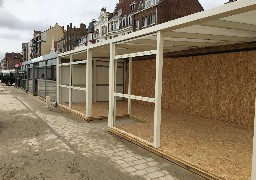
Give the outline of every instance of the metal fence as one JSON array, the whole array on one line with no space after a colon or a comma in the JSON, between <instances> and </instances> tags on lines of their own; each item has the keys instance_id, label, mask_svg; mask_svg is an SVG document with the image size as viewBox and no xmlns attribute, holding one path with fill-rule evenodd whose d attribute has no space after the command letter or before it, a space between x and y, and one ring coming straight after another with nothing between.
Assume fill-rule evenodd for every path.
<instances>
[{"instance_id":1,"label":"metal fence","mask_svg":"<svg viewBox=\"0 0 256 180\"><path fill-rule=\"evenodd\" d=\"M33 93L33 80L28 80L28 89L27 90L32 93Z\"/></svg>"},{"instance_id":2,"label":"metal fence","mask_svg":"<svg viewBox=\"0 0 256 180\"><path fill-rule=\"evenodd\" d=\"M24 90L27 90L27 80L26 79L22 79L21 82L20 86L21 85L20 87Z\"/></svg>"},{"instance_id":3,"label":"metal fence","mask_svg":"<svg viewBox=\"0 0 256 180\"><path fill-rule=\"evenodd\" d=\"M38 84L38 92L37 92L39 96L43 97L50 96L51 100L55 102L56 101L56 97L57 91L56 81L48 80L44 80L38 79L37 86Z\"/></svg>"}]
</instances>

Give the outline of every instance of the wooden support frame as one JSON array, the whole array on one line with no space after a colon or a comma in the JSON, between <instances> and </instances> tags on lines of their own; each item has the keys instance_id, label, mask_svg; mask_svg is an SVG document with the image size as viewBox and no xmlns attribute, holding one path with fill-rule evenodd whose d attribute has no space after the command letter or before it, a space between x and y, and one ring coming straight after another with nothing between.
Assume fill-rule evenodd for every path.
<instances>
[{"instance_id":1,"label":"wooden support frame","mask_svg":"<svg viewBox=\"0 0 256 180\"><path fill-rule=\"evenodd\" d=\"M115 85L115 76L114 78L115 72L115 62L114 58L116 53L116 48L114 43L111 43L110 46L110 55L109 72L109 109L108 122L108 126L109 128L113 128L114 127L115 117L115 110L116 112L115 105L115 99L114 95Z\"/></svg>"},{"instance_id":2,"label":"wooden support frame","mask_svg":"<svg viewBox=\"0 0 256 180\"><path fill-rule=\"evenodd\" d=\"M131 114L131 99L155 103L154 120L154 135L153 146L156 148L160 147L160 136L161 114L161 107L162 85L162 77L163 61L164 39L164 33L158 30L157 35L157 50L147 51L145 52L133 53L122 55L115 56L116 53L115 44L111 42L110 51L110 63L109 80L110 84L109 89L109 98L110 96L109 103L109 122L108 127L113 128L115 124L116 101L116 97L121 97L128 98L128 114ZM132 57L148 55L149 54L156 54L156 69L155 92L155 98L151 98L131 95L131 90L132 68ZM116 93L116 67L117 59L123 58L125 57L129 57L129 75L128 94Z\"/></svg>"},{"instance_id":3,"label":"wooden support frame","mask_svg":"<svg viewBox=\"0 0 256 180\"><path fill-rule=\"evenodd\" d=\"M69 62L70 67L70 71L69 84L69 108L71 111L72 107L72 72L73 68L72 70L73 55L71 53L70 58L70 64Z\"/></svg>"},{"instance_id":4,"label":"wooden support frame","mask_svg":"<svg viewBox=\"0 0 256 180\"><path fill-rule=\"evenodd\" d=\"M132 83L132 57L129 57L129 75L128 90L128 95L130 96L131 95ZM130 116L132 111L131 102L131 98L128 98L128 113Z\"/></svg>"},{"instance_id":5,"label":"wooden support frame","mask_svg":"<svg viewBox=\"0 0 256 180\"><path fill-rule=\"evenodd\" d=\"M153 55L157 53L157 51L155 50L149 50L151 51L146 51L133 53L120 55L115 56L115 59L119 59L133 57L144 56L149 55Z\"/></svg>"},{"instance_id":6,"label":"wooden support frame","mask_svg":"<svg viewBox=\"0 0 256 180\"><path fill-rule=\"evenodd\" d=\"M154 139L153 144L155 148L161 147L160 146L160 134L161 116L161 105L162 87L162 78L163 60L163 53L164 37L163 32L159 31L158 30L157 37L157 45L156 64L156 72L155 91L155 103L154 122Z\"/></svg>"},{"instance_id":7,"label":"wooden support frame","mask_svg":"<svg viewBox=\"0 0 256 180\"><path fill-rule=\"evenodd\" d=\"M97 100L97 95L96 97L97 89L97 76L96 78L97 74L97 61L95 58L93 61L93 102L95 103Z\"/></svg>"},{"instance_id":8,"label":"wooden support frame","mask_svg":"<svg viewBox=\"0 0 256 180\"><path fill-rule=\"evenodd\" d=\"M93 50L89 49L87 51L87 57L86 74L86 113L85 111L86 117L91 117L92 115L92 51Z\"/></svg>"},{"instance_id":9,"label":"wooden support frame","mask_svg":"<svg viewBox=\"0 0 256 180\"><path fill-rule=\"evenodd\" d=\"M132 41L133 39L153 33L157 33L156 73L155 96L154 132L154 147L160 147L160 135L161 113L162 78L162 70L163 60L161 51L163 50L163 40L162 36L164 30L166 35L171 34L170 37L175 37L195 39L217 40L222 41L227 41L227 44L232 44L238 42L253 42L255 39L254 27L253 27L250 19L242 15L248 12L255 12L256 8L256 4L254 0L244 0L243 2L239 1L227 4L223 6L191 15L161 24L132 33L126 36L122 36L97 44L90 45L86 47L80 47L75 50L61 54L60 57L64 57L68 54L77 53L90 48L96 48L110 44L110 54L109 85L109 114L108 125L110 128L114 126L115 119L115 99L114 95L115 85L115 76L114 78L115 71L114 56L116 56L116 52L115 43L123 44L122 42L126 40ZM252 174L252 179L256 179L256 139L255 136L253 146L254 146ZM182 48L186 49L193 48L193 42L187 47L179 47L181 48L174 47L165 52L173 52L183 50ZM236 29L241 28L247 30L253 30L252 32L248 31L241 31L241 36L238 34L230 31L230 29ZM197 25L203 26L200 32L195 28L195 31L190 31L189 28ZM135 56L135 54L131 56L126 54L127 50L122 55L118 55L118 58L124 57L127 58ZM245 27L237 26L238 23L251 24ZM227 26L218 20L225 20L229 22ZM97 52L101 53L101 57L105 57L104 53L99 50ZM220 30L220 26L229 30L218 31ZM237 19L237 22L233 22L232 18ZM179 31L183 28L188 31ZM209 33L210 28L213 33ZM236 18L240 16L240 19ZM230 18L231 24L229 21Z\"/></svg>"},{"instance_id":10,"label":"wooden support frame","mask_svg":"<svg viewBox=\"0 0 256 180\"><path fill-rule=\"evenodd\" d=\"M116 97L120 97L127 98L128 100L128 105L129 103L129 99L131 102L131 99L138 100L142 101L155 103L155 98L144 97L140 96L131 95L127 94L117 93L114 92L114 96ZM129 109L129 106L128 107Z\"/></svg>"},{"instance_id":11,"label":"wooden support frame","mask_svg":"<svg viewBox=\"0 0 256 180\"><path fill-rule=\"evenodd\" d=\"M61 67L59 66L61 59L60 57L57 57L56 68L56 74L57 72L56 77L57 91L57 104L60 104L60 89L61 75L61 70L60 72Z\"/></svg>"}]
</instances>

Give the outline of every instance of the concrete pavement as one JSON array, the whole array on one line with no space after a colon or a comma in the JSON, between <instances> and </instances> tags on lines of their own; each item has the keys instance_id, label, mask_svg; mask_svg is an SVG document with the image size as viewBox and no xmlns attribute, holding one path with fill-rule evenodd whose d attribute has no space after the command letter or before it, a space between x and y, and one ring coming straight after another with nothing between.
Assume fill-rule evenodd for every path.
<instances>
[{"instance_id":1,"label":"concrete pavement","mask_svg":"<svg viewBox=\"0 0 256 180\"><path fill-rule=\"evenodd\" d=\"M46 108L44 103L37 98L27 94L13 87L8 87L0 84L0 179L147 179L170 180L176 179L193 180L198 180L203 178L169 162L131 143L125 141L107 133L107 120L95 121L92 123L87 123L57 108Z\"/></svg>"}]
</instances>

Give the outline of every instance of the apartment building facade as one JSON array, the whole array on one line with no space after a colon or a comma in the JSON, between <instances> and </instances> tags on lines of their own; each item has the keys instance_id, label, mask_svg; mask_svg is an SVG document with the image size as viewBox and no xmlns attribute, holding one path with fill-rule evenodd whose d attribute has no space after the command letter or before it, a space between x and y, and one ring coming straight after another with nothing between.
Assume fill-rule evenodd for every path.
<instances>
[{"instance_id":1,"label":"apartment building facade","mask_svg":"<svg viewBox=\"0 0 256 180\"><path fill-rule=\"evenodd\" d=\"M71 25L67 25L67 29L65 31L63 26L62 28L64 32L64 36L61 39L57 41L57 51L60 52L64 52L72 50L79 44L79 39L87 34L87 29L85 24L81 23L79 28L78 29L75 25L73 28L72 23L69 24Z\"/></svg>"},{"instance_id":2,"label":"apartment building facade","mask_svg":"<svg viewBox=\"0 0 256 180\"><path fill-rule=\"evenodd\" d=\"M202 11L204 10L198 0L189 0L191 1L183 0L125 0L120 0L116 7L114 11L109 17L108 26L107 39L111 39L123 35L128 34L134 31L140 30L148 27L166 22L172 20L185 16Z\"/></svg>"},{"instance_id":3,"label":"apartment building facade","mask_svg":"<svg viewBox=\"0 0 256 180\"><path fill-rule=\"evenodd\" d=\"M98 18L98 21L94 22L94 26L95 32L94 31L95 37L98 40L95 42L100 42L104 40L107 40L108 24L110 16L111 18L111 13L107 12L106 8L102 8L100 14Z\"/></svg>"},{"instance_id":4,"label":"apartment building facade","mask_svg":"<svg viewBox=\"0 0 256 180\"><path fill-rule=\"evenodd\" d=\"M3 70L9 70L14 69L16 64L22 63L22 54L18 53L11 52L13 53L6 53L4 59L2 61L1 65Z\"/></svg>"},{"instance_id":5,"label":"apartment building facade","mask_svg":"<svg viewBox=\"0 0 256 180\"><path fill-rule=\"evenodd\" d=\"M63 27L62 27L56 23L55 26L51 27L48 29L42 32L43 31L34 31L34 35L32 40L31 40L29 44L32 44L27 48L31 48L30 53L30 59L33 59L41 56L50 53L52 49L52 43L53 45L54 41L58 41L64 37L64 31ZM29 50L28 51L29 53Z\"/></svg>"}]
</instances>

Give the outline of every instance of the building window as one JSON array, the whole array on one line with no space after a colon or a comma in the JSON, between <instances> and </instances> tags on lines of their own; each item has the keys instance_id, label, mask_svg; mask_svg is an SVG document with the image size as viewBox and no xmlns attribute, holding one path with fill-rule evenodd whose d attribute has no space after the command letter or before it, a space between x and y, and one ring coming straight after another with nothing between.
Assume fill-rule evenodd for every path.
<instances>
[{"instance_id":1,"label":"building window","mask_svg":"<svg viewBox=\"0 0 256 180\"><path fill-rule=\"evenodd\" d=\"M118 16L121 16L122 14L122 9L118 11Z\"/></svg>"},{"instance_id":2,"label":"building window","mask_svg":"<svg viewBox=\"0 0 256 180\"><path fill-rule=\"evenodd\" d=\"M115 30L115 23L112 22L111 25L111 29L114 30Z\"/></svg>"},{"instance_id":3,"label":"building window","mask_svg":"<svg viewBox=\"0 0 256 180\"><path fill-rule=\"evenodd\" d=\"M126 17L123 17L122 22L122 27L126 27Z\"/></svg>"},{"instance_id":4,"label":"building window","mask_svg":"<svg viewBox=\"0 0 256 180\"><path fill-rule=\"evenodd\" d=\"M148 23L151 24L152 24L152 14L149 15Z\"/></svg>"},{"instance_id":5,"label":"building window","mask_svg":"<svg viewBox=\"0 0 256 180\"><path fill-rule=\"evenodd\" d=\"M110 31L114 30L112 28L112 23L109 23L109 31Z\"/></svg>"},{"instance_id":6,"label":"building window","mask_svg":"<svg viewBox=\"0 0 256 180\"><path fill-rule=\"evenodd\" d=\"M138 18L136 21L136 30L139 30L140 26L139 27L140 22L139 24L140 20Z\"/></svg>"},{"instance_id":7,"label":"building window","mask_svg":"<svg viewBox=\"0 0 256 180\"><path fill-rule=\"evenodd\" d=\"M105 26L101 27L101 35L102 37L105 33L105 27L103 27Z\"/></svg>"},{"instance_id":8,"label":"building window","mask_svg":"<svg viewBox=\"0 0 256 180\"><path fill-rule=\"evenodd\" d=\"M118 22L116 22L116 21L112 23L112 30L118 30L119 29Z\"/></svg>"},{"instance_id":9,"label":"building window","mask_svg":"<svg viewBox=\"0 0 256 180\"><path fill-rule=\"evenodd\" d=\"M156 16L154 12L152 15L152 24L156 24Z\"/></svg>"},{"instance_id":10,"label":"building window","mask_svg":"<svg viewBox=\"0 0 256 180\"><path fill-rule=\"evenodd\" d=\"M151 6L155 5L159 3L159 0L146 0L145 3L145 8L147 8Z\"/></svg>"},{"instance_id":11,"label":"building window","mask_svg":"<svg viewBox=\"0 0 256 180\"><path fill-rule=\"evenodd\" d=\"M130 6L131 11L135 10L135 7L136 3L134 1Z\"/></svg>"},{"instance_id":12,"label":"building window","mask_svg":"<svg viewBox=\"0 0 256 180\"><path fill-rule=\"evenodd\" d=\"M142 20L142 25L143 27L147 26L148 22L148 21L147 17L143 17Z\"/></svg>"},{"instance_id":13,"label":"building window","mask_svg":"<svg viewBox=\"0 0 256 180\"><path fill-rule=\"evenodd\" d=\"M130 27L133 23L132 22L132 16L130 14L128 17L128 24Z\"/></svg>"}]
</instances>

